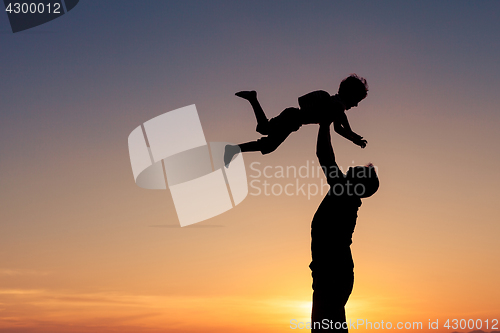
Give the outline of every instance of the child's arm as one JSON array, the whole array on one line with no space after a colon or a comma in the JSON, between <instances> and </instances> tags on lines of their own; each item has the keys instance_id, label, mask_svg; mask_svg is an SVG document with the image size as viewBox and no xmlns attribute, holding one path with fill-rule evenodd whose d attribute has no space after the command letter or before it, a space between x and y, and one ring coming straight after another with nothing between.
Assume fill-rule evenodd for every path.
<instances>
[{"instance_id":1,"label":"child's arm","mask_svg":"<svg viewBox=\"0 0 500 333\"><path fill-rule=\"evenodd\" d=\"M353 132L349 124L347 116L343 112L338 114L335 118L334 123L334 130L340 135L358 145L364 148L366 145L367 141L365 140L359 135Z\"/></svg>"},{"instance_id":2,"label":"child's arm","mask_svg":"<svg viewBox=\"0 0 500 333\"><path fill-rule=\"evenodd\" d=\"M348 119L346 115L342 112L337 115L334 120L334 130L339 134L349 140L354 141L355 139L359 139L363 138L359 135L353 132L348 121Z\"/></svg>"}]
</instances>

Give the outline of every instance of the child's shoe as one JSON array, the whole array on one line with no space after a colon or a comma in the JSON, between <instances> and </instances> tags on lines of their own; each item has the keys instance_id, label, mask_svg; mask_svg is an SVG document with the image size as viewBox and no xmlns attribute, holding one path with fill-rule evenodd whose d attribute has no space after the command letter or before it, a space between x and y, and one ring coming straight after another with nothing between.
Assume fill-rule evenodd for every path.
<instances>
[{"instance_id":1,"label":"child's shoe","mask_svg":"<svg viewBox=\"0 0 500 333\"><path fill-rule=\"evenodd\" d=\"M224 158L224 162L226 169L236 154L240 153L240 149L238 145L227 145L225 147Z\"/></svg>"}]
</instances>

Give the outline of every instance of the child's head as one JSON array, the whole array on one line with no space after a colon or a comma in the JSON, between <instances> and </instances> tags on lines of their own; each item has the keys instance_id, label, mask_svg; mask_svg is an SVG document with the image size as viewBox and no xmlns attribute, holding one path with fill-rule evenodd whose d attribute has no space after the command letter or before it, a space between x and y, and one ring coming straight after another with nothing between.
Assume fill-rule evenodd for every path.
<instances>
[{"instance_id":1,"label":"child's head","mask_svg":"<svg viewBox=\"0 0 500 333\"><path fill-rule=\"evenodd\" d=\"M346 178L352 182L353 184L354 193L361 198L366 198L371 196L378 190L379 186L379 180L374 166L370 163L369 165L365 166L361 166L351 167L346 174Z\"/></svg>"},{"instance_id":2,"label":"child's head","mask_svg":"<svg viewBox=\"0 0 500 333\"><path fill-rule=\"evenodd\" d=\"M339 96L348 108L355 106L362 100L367 96L368 88L367 80L355 74L351 74L351 75L341 81L338 92Z\"/></svg>"}]
</instances>

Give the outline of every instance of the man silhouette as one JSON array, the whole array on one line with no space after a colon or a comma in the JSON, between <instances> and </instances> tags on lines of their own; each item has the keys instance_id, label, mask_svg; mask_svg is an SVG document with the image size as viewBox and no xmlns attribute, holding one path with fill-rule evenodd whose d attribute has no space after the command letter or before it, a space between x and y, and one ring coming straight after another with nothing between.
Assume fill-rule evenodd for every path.
<instances>
[{"instance_id":1,"label":"man silhouette","mask_svg":"<svg viewBox=\"0 0 500 333\"><path fill-rule=\"evenodd\" d=\"M380 185L373 165L353 167L349 169L346 175L341 172L336 162L331 140L329 123L321 123L318 133L317 146L317 157L327 178L330 189L317 210L314 216L311 227L311 243L312 261L310 265L313 281L313 302L311 320L312 332L337 331L348 332L344 307L352 291L354 279L354 265L350 248L352 237L356 222L358 209L361 204L361 198L366 198L374 194Z\"/></svg>"}]
</instances>

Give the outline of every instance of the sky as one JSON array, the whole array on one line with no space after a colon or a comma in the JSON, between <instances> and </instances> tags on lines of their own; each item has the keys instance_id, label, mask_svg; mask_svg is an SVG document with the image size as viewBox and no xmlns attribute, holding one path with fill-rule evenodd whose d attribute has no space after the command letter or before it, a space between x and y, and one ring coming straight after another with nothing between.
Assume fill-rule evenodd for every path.
<instances>
[{"instance_id":1,"label":"sky","mask_svg":"<svg viewBox=\"0 0 500 333\"><path fill-rule=\"evenodd\" d=\"M0 14L0 332L123 332L290 332L294 322L309 322L312 292L310 270L310 221L322 199L320 175L279 178L274 172L283 167L314 169L317 125L304 126L271 154L248 153L243 155L250 185L247 198L230 211L192 226L181 228L169 190L145 190L135 185L126 141L131 131L145 121L183 106L196 104L207 141L244 142L257 139L255 118L249 104L233 95L239 90L256 90L266 114L271 118L287 107L298 106L297 97L318 89L335 93L341 80L353 72L368 79L368 97L347 113L352 129L369 141L364 150L332 132L332 143L341 168L372 163L379 169L380 190L360 206L352 248L355 265L355 286L346 308L347 319L398 323L439 321L438 332L467 332L473 329L445 329L446 320L478 319L484 331L499 330L500 304L500 225L498 199L499 177L500 71L500 1L236 1L82 0L72 11L46 24L13 34L6 14ZM288 184L305 185L308 194L281 195L265 192L264 180L277 189ZM270 172L268 179L261 173L266 166Z\"/></svg>"}]
</instances>

